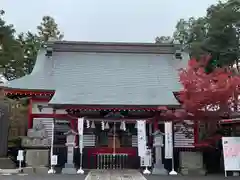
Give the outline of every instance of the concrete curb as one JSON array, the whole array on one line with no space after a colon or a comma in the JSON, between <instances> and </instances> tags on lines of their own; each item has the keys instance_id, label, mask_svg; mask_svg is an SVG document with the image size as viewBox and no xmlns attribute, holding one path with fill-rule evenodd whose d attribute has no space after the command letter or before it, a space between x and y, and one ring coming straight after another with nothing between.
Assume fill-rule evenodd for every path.
<instances>
[{"instance_id":1,"label":"concrete curb","mask_svg":"<svg viewBox=\"0 0 240 180\"><path fill-rule=\"evenodd\" d=\"M3 175L11 175L20 173L20 170L18 169L0 169L0 174Z\"/></svg>"}]
</instances>

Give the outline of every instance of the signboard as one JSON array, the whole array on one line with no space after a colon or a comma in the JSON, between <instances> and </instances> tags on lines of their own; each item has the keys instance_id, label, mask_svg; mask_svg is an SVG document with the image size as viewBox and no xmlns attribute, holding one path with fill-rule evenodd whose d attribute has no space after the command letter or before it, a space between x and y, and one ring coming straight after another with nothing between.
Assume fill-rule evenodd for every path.
<instances>
[{"instance_id":1,"label":"signboard","mask_svg":"<svg viewBox=\"0 0 240 180\"><path fill-rule=\"evenodd\" d=\"M193 121L189 120L185 120L182 122L174 124L174 129L176 129L176 131L174 133L174 147L178 147L183 148L181 147L193 148L194 146L194 136L186 136L185 130L186 131L187 131L193 134L194 134ZM183 123L187 124L187 126L184 126Z\"/></svg>"},{"instance_id":2,"label":"signboard","mask_svg":"<svg viewBox=\"0 0 240 180\"><path fill-rule=\"evenodd\" d=\"M145 156L141 157L140 161L141 165L141 167L151 167L152 165L152 156L151 149L147 149L146 152Z\"/></svg>"},{"instance_id":3,"label":"signboard","mask_svg":"<svg viewBox=\"0 0 240 180\"><path fill-rule=\"evenodd\" d=\"M78 131L79 135L83 135L84 119L85 118L78 118Z\"/></svg>"},{"instance_id":4,"label":"signboard","mask_svg":"<svg viewBox=\"0 0 240 180\"><path fill-rule=\"evenodd\" d=\"M137 126L138 140L138 154L140 157L144 157L146 153L146 121L142 120L138 120L137 122Z\"/></svg>"},{"instance_id":5,"label":"signboard","mask_svg":"<svg viewBox=\"0 0 240 180\"><path fill-rule=\"evenodd\" d=\"M172 122L166 122L164 123L165 129L165 159L172 159L173 157L173 138L172 127L173 129L172 124Z\"/></svg>"},{"instance_id":6,"label":"signboard","mask_svg":"<svg viewBox=\"0 0 240 180\"><path fill-rule=\"evenodd\" d=\"M224 163L225 171L240 171L240 137L222 137L223 153L224 159Z\"/></svg>"},{"instance_id":7,"label":"signboard","mask_svg":"<svg viewBox=\"0 0 240 180\"><path fill-rule=\"evenodd\" d=\"M51 165L57 165L58 160L58 156L56 155L52 155L51 158Z\"/></svg>"},{"instance_id":8,"label":"signboard","mask_svg":"<svg viewBox=\"0 0 240 180\"><path fill-rule=\"evenodd\" d=\"M18 150L17 160L19 161L23 161L24 159L23 150Z\"/></svg>"}]
</instances>

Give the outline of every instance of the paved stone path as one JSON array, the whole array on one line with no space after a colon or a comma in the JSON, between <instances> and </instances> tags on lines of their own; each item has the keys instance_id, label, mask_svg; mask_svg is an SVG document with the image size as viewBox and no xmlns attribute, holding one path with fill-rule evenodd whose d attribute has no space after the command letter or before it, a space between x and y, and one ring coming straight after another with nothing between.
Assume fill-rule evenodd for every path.
<instances>
[{"instance_id":1,"label":"paved stone path","mask_svg":"<svg viewBox=\"0 0 240 180\"><path fill-rule=\"evenodd\" d=\"M86 180L147 180L139 171L135 170L93 170L89 172L85 179Z\"/></svg>"}]
</instances>

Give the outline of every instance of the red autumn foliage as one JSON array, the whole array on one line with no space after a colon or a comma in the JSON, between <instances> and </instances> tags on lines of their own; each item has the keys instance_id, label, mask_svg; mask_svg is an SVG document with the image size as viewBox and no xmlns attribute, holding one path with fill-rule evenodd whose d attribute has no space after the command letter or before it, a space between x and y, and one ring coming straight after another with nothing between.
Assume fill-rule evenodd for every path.
<instances>
[{"instance_id":1,"label":"red autumn foliage","mask_svg":"<svg viewBox=\"0 0 240 180\"><path fill-rule=\"evenodd\" d=\"M194 115L200 111L206 111L207 107L221 107L222 105L230 107L230 105L234 99L232 95L239 95L240 80L240 76L235 74L228 68L218 68L214 69L211 73L207 74L205 71L206 64L210 57L205 57L198 61L194 59L189 60L188 67L185 69L181 69L179 73L180 81L183 86L183 90L179 93L178 97L182 104L182 105L186 112L191 113Z\"/></svg>"}]
</instances>

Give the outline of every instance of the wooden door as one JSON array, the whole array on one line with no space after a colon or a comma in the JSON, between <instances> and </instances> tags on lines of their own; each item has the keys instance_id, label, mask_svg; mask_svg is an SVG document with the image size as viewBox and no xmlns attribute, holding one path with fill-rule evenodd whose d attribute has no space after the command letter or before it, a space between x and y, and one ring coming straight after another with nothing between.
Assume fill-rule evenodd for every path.
<instances>
[{"instance_id":1,"label":"wooden door","mask_svg":"<svg viewBox=\"0 0 240 180\"><path fill-rule=\"evenodd\" d=\"M114 137L110 136L109 138L108 136L108 147L110 148L114 148ZM116 136L115 139L115 148L120 148L120 142L119 137Z\"/></svg>"}]
</instances>

